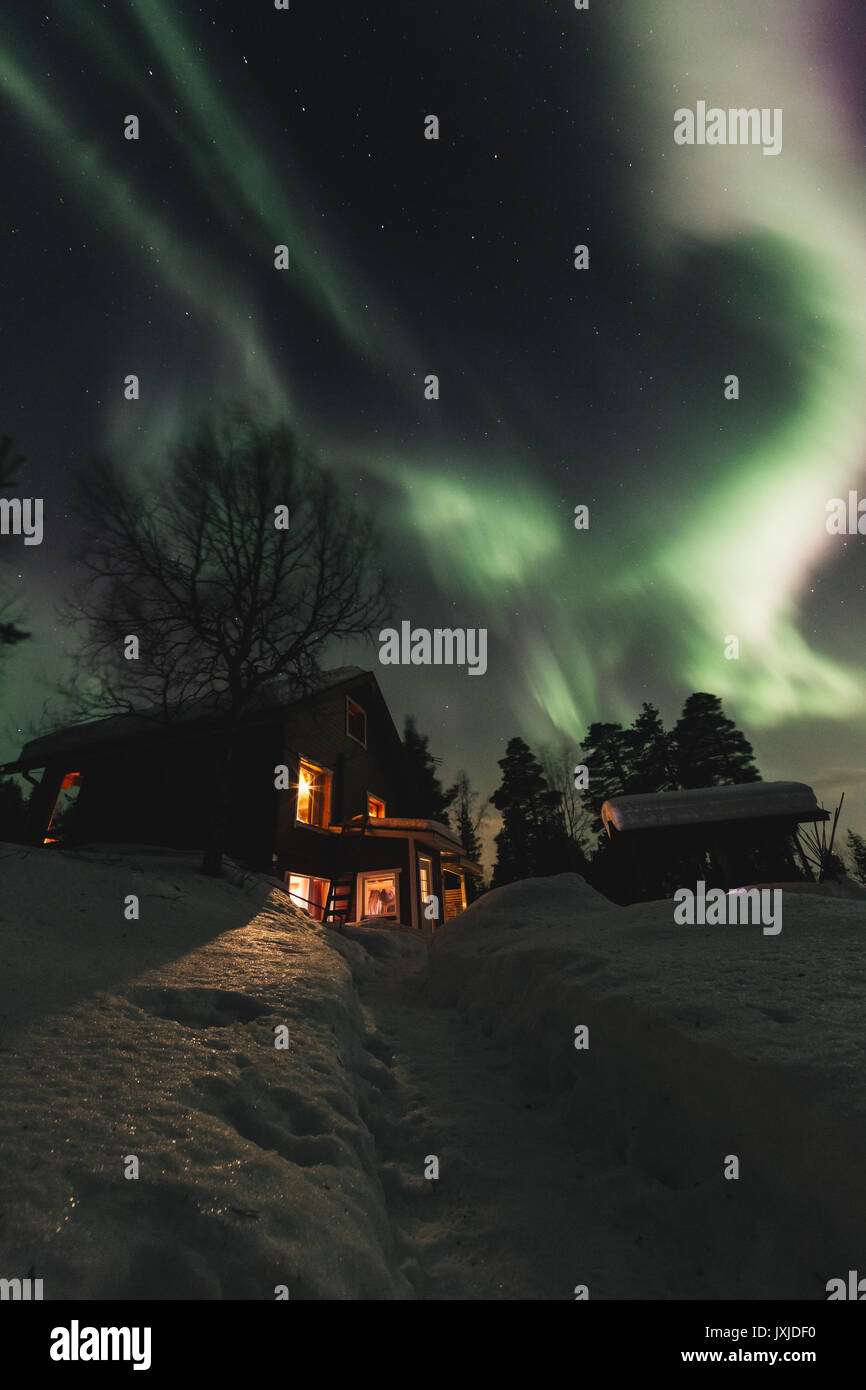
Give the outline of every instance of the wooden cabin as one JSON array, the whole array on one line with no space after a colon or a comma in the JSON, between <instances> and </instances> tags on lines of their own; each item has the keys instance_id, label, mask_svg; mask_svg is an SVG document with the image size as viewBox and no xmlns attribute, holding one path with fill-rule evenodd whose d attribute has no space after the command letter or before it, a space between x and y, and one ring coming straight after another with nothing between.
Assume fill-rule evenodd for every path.
<instances>
[{"instance_id":1,"label":"wooden cabin","mask_svg":"<svg viewBox=\"0 0 866 1390\"><path fill-rule=\"evenodd\" d=\"M601 807L601 818L610 842L605 891L621 903L667 897L678 888L704 879L708 887L731 889L756 883L813 881L813 873L797 831L806 823L817 825L829 819L829 813L819 806L812 788L800 782L758 782L734 785L611 797Z\"/></svg>"},{"instance_id":2,"label":"wooden cabin","mask_svg":"<svg viewBox=\"0 0 866 1390\"><path fill-rule=\"evenodd\" d=\"M295 903L316 918L334 923L387 921L428 930L464 909L471 894L469 882L482 874L479 866L468 859L453 829L418 817L407 801L403 745L374 674L354 667L323 673L312 692L300 694L285 682L276 683L260 698L243 723L234 760L226 852L242 864L280 878ZM143 714L126 714L61 729L26 744L19 758L0 772L21 774L32 783L29 837L33 844L149 844L189 850L203 849L220 738L215 717L200 701L165 721Z\"/></svg>"}]
</instances>

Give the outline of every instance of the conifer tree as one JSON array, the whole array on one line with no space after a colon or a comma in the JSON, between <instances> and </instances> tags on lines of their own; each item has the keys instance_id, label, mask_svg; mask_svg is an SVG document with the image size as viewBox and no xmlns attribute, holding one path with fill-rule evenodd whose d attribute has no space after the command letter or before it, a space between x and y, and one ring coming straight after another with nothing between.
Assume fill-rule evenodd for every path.
<instances>
[{"instance_id":1,"label":"conifer tree","mask_svg":"<svg viewBox=\"0 0 866 1390\"><path fill-rule=\"evenodd\" d=\"M658 709L650 703L643 701L641 713L630 728L632 766L628 789L636 793L653 792L676 789L679 785L676 750L672 734L665 730Z\"/></svg>"},{"instance_id":2,"label":"conifer tree","mask_svg":"<svg viewBox=\"0 0 866 1390\"><path fill-rule=\"evenodd\" d=\"M700 691L688 697L673 734L677 750L680 783L683 789L754 782L762 779L755 764L753 749L739 729L724 715L719 697Z\"/></svg>"},{"instance_id":3,"label":"conifer tree","mask_svg":"<svg viewBox=\"0 0 866 1390\"><path fill-rule=\"evenodd\" d=\"M505 757L498 762L502 772L502 783L490 800L503 813L503 828L496 837L497 859L493 879L494 887L528 877L545 875L563 869L564 836L557 792L549 788L538 760L522 739L513 737L508 744Z\"/></svg>"},{"instance_id":4,"label":"conifer tree","mask_svg":"<svg viewBox=\"0 0 866 1390\"><path fill-rule=\"evenodd\" d=\"M582 761L588 771L588 785L583 794L583 804L592 817L591 828L596 833L602 828L600 814L602 803L610 797L632 791L634 744L629 731L624 730L620 723L595 723L590 726L582 747Z\"/></svg>"},{"instance_id":5,"label":"conifer tree","mask_svg":"<svg viewBox=\"0 0 866 1390\"><path fill-rule=\"evenodd\" d=\"M471 788L468 776L464 769L458 773L457 781L447 794L450 802L454 804L455 827L467 857L477 862L481 855L481 844L477 834L483 814L475 811L477 795Z\"/></svg>"},{"instance_id":6,"label":"conifer tree","mask_svg":"<svg viewBox=\"0 0 866 1390\"><path fill-rule=\"evenodd\" d=\"M448 808L456 795L456 787L444 792L437 775L439 761L429 752L429 737L418 732L414 716L409 715L405 722L403 743L404 749L404 780L407 811L414 817L433 820L448 825Z\"/></svg>"}]
</instances>

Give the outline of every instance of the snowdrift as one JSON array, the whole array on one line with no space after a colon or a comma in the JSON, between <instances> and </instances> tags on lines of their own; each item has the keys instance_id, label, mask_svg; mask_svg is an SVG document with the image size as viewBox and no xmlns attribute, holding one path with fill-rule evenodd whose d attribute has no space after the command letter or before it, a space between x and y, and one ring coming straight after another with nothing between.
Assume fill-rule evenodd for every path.
<instances>
[{"instance_id":1,"label":"snowdrift","mask_svg":"<svg viewBox=\"0 0 866 1390\"><path fill-rule=\"evenodd\" d=\"M587 1250L585 1276L592 1297L721 1298L826 1298L826 1281L863 1267L866 1256L866 1139L864 1003L866 980L866 903L785 893L783 929L778 937L763 936L760 926L675 926L670 901L615 908L573 874L511 885L486 895L433 939L429 984L434 1000L468 1011L508 1054L525 1088L560 1107L589 1196L606 1215L605 1249ZM575 1029L588 1027L589 1048L575 1049ZM724 1179L730 1155L739 1158L739 1179Z\"/></svg>"},{"instance_id":2,"label":"snowdrift","mask_svg":"<svg viewBox=\"0 0 866 1390\"><path fill-rule=\"evenodd\" d=\"M235 883L203 879L188 856L164 852L70 854L0 845L0 1085L0 1274L43 1278L45 1299L272 1299L281 1284L293 1299L412 1298L413 1292L398 1271L365 1108L391 1080L375 1036L367 1034L348 963L361 973L378 968L359 945L340 938L301 915L280 890L261 878L237 876ZM126 920L124 903L133 893L140 901L140 920ZM277 1026L288 1027L289 1049L275 1048ZM139 1178L127 1178L131 1155L138 1159Z\"/></svg>"}]
</instances>

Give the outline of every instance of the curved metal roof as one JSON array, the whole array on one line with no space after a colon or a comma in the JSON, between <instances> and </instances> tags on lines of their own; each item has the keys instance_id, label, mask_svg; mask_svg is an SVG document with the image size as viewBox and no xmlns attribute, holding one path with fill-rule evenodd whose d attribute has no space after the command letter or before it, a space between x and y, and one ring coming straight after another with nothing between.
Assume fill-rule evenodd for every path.
<instances>
[{"instance_id":1,"label":"curved metal roof","mask_svg":"<svg viewBox=\"0 0 866 1390\"><path fill-rule=\"evenodd\" d=\"M826 820L830 814L819 807L812 787L800 782L759 782L676 791L616 796L605 801L601 809L601 819L607 830L628 831L670 826L698 824L716 824L731 821L778 817L799 821Z\"/></svg>"}]
</instances>

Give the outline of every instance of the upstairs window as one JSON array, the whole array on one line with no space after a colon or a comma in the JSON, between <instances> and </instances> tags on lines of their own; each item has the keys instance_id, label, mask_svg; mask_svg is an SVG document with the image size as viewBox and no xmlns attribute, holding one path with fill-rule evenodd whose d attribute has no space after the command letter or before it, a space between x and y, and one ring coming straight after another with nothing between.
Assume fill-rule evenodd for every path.
<instances>
[{"instance_id":1,"label":"upstairs window","mask_svg":"<svg viewBox=\"0 0 866 1390\"><path fill-rule=\"evenodd\" d=\"M384 818L386 813L385 805L384 801L373 796L368 796L368 816L371 818Z\"/></svg>"},{"instance_id":2,"label":"upstairs window","mask_svg":"<svg viewBox=\"0 0 866 1390\"><path fill-rule=\"evenodd\" d=\"M326 827L330 822L331 772L302 758L299 765L297 804L297 821L312 826Z\"/></svg>"},{"instance_id":3,"label":"upstairs window","mask_svg":"<svg viewBox=\"0 0 866 1390\"><path fill-rule=\"evenodd\" d=\"M366 714L363 708L348 695L346 701L346 734L366 748L367 744L366 719Z\"/></svg>"}]
</instances>

